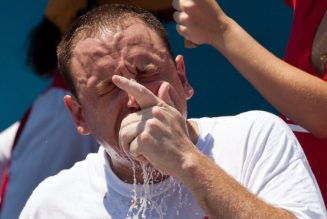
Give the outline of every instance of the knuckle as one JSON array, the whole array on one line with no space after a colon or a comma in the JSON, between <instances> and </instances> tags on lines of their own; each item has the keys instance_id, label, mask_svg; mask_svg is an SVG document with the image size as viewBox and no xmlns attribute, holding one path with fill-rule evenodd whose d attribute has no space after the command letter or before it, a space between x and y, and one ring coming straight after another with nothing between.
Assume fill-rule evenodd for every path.
<instances>
[{"instance_id":1,"label":"knuckle","mask_svg":"<svg viewBox=\"0 0 327 219\"><path fill-rule=\"evenodd\" d=\"M143 93L141 94L147 93L147 88L143 86L143 85L138 83L138 85L137 89L139 93ZM133 83L137 83L136 81Z\"/></svg>"},{"instance_id":2,"label":"knuckle","mask_svg":"<svg viewBox=\"0 0 327 219\"><path fill-rule=\"evenodd\" d=\"M184 22L182 23L186 23L188 21L189 17L189 15L187 13L183 12L182 14L181 12L180 19Z\"/></svg>"},{"instance_id":3,"label":"knuckle","mask_svg":"<svg viewBox=\"0 0 327 219\"><path fill-rule=\"evenodd\" d=\"M128 124L127 121L127 117L123 118L121 122L120 129L122 129Z\"/></svg>"},{"instance_id":4,"label":"knuckle","mask_svg":"<svg viewBox=\"0 0 327 219\"><path fill-rule=\"evenodd\" d=\"M166 107L164 103L160 103L160 104L154 107L153 106L152 113L154 117L155 118L161 120L165 117L166 109Z\"/></svg>"},{"instance_id":5,"label":"knuckle","mask_svg":"<svg viewBox=\"0 0 327 219\"><path fill-rule=\"evenodd\" d=\"M145 132L144 132L140 134L139 138L141 142L145 143L149 143L151 140L151 135L149 133Z\"/></svg>"},{"instance_id":6,"label":"knuckle","mask_svg":"<svg viewBox=\"0 0 327 219\"><path fill-rule=\"evenodd\" d=\"M119 137L121 141L124 141L127 137L127 133L125 131L121 130L120 132L119 130Z\"/></svg>"},{"instance_id":7,"label":"knuckle","mask_svg":"<svg viewBox=\"0 0 327 219\"><path fill-rule=\"evenodd\" d=\"M180 34L185 35L187 32L187 30L185 26L181 25L176 25L176 29Z\"/></svg>"},{"instance_id":8,"label":"knuckle","mask_svg":"<svg viewBox=\"0 0 327 219\"><path fill-rule=\"evenodd\" d=\"M126 117L122 119L121 124L121 126L119 127L123 128L127 126L130 122L131 118L135 115L129 114L127 115L126 116Z\"/></svg>"},{"instance_id":9,"label":"knuckle","mask_svg":"<svg viewBox=\"0 0 327 219\"><path fill-rule=\"evenodd\" d=\"M195 5L196 4L192 1L185 1L183 5L183 11L188 12L192 10L193 10L193 9Z\"/></svg>"},{"instance_id":10,"label":"knuckle","mask_svg":"<svg viewBox=\"0 0 327 219\"><path fill-rule=\"evenodd\" d=\"M164 86L168 88L169 89L173 88L172 87L170 83L166 81L163 81L161 84L161 86Z\"/></svg>"},{"instance_id":11,"label":"knuckle","mask_svg":"<svg viewBox=\"0 0 327 219\"><path fill-rule=\"evenodd\" d=\"M146 123L147 126L149 130L151 130L159 128L159 126L158 122L154 119L149 119Z\"/></svg>"},{"instance_id":12,"label":"knuckle","mask_svg":"<svg viewBox=\"0 0 327 219\"><path fill-rule=\"evenodd\" d=\"M173 0L172 5L174 9L178 10L179 8L179 1L177 0Z\"/></svg>"},{"instance_id":13,"label":"knuckle","mask_svg":"<svg viewBox=\"0 0 327 219\"><path fill-rule=\"evenodd\" d=\"M127 138L126 134L122 133L119 133L119 144L124 150L126 146L126 136Z\"/></svg>"},{"instance_id":14,"label":"knuckle","mask_svg":"<svg viewBox=\"0 0 327 219\"><path fill-rule=\"evenodd\" d=\"M157 105L152 108L152 112L154 115L159 114L161 113L162 109L162 107L158 105Z\"/></svg>"},{"instance_id":15,"label":"knuckle","mask_svg":"<svg viewBox=\"0 0 327 219\"><path fill-rule=\"evenodd\" d=\"M173 17L176 22L177 23L182 24L186 24L188 23L189 15L185 12L174 12Z\"/></svg>"}]
</instances>

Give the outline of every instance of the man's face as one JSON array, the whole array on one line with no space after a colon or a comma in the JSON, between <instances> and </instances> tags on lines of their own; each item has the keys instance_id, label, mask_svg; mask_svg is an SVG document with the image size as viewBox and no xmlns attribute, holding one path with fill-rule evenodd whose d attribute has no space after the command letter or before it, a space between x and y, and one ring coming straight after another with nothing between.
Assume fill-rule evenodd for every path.
<instances>
[{"instance_id":1,"label":"man's face","mask_svg":"<svg viewBox=\"0 0 327 219\"><path fill-rule=\"evenodd\" d=\"M176 65L170 56L168 51L155 32L142 23L138 22L130 25L129 27L114 34L106 33L103 37L91 38L79 41L73 51L71 69L79 101L79 104L71 98L71 103L66 104L72 113L79 129L82 134L94 134L100 144L104 146L112 158L126 157L119 145L118 138L121 123L124 117L129 114L141 109L133 97L128 94L114 85L111 80L113 75L120 75L135 80L146 87L157 96L161 99L160 87L165 83L169 83L169 93L174 103L174 107L186 116L186 99L191 97L193 90L188 84L185 76L183 59L180 55L176 60Z\"/></svg>"}]
</instances>

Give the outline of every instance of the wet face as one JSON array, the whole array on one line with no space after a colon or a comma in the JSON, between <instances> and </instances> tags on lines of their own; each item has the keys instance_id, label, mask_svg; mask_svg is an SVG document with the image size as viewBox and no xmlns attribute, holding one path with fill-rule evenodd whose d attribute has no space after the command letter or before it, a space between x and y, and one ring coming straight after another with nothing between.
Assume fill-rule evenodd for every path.
<instances>
[{"instance_id":1,"label":"wet face","mask_svg":"<svg viewBox=\"0 0 327 219\"><path fill-rule=\"evenodd\" d=\"M160 88L163 84L170 84L169 92L174 103L174 107L186 116L186 100L191 97L193 90L188 84L185 75L183 58L179 56L174 63L166 48L156 33L142 23L134 23L125 29L113 34L105 34L104 36L96 38L89 38L78 42L73 52L71 70L74 80L79 101L78 102L73 99L65 100L66 104L72 113L78 127L79 132L83 134L92 134L96 137L100 144L104 146L112 159L125 159L125 155L119 146L118 137L121 122L125 116L141 109L133 97L128 95L113 84L111 80L113 75L120 75L135 80L149 89L161 99Z\"/></svg>"}]
</instances>

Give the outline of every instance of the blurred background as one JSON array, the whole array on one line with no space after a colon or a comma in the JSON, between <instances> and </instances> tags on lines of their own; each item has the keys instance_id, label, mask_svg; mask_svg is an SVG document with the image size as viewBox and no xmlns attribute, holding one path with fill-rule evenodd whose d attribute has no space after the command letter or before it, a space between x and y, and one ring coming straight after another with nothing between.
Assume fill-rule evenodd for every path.
<instances>
[{"instance_id":1,"label":"blurred background","mask_svg":"<svg viewBox=\"0 0 327 219\"><path fill-rule=\"evenodd\" d=\"M48 0L16 1L18 0L6 1L2 0L0 17L1 25L0 46L1 50L0 57L1 61L0 68L0 73L2 77L0 81L0 131L4 129L19 119L36 97L49 85L50 81L34 75L27 65L26 55L30 31L40 21ZM185 49L183 39L176 33L174 23L165 23L175 55L180 54L184 55L188 77L192 86L195 90L195 94L189 102L189 117L229 115L251 110L264 110L277 113L235 70L217 51L207 46L201 46L195 49ZM219 2L227 14L234 19L258 41L277 56L282 57L287 43L292 16L292 12L283 1L239 0L220 0Z\"/></svg>"}]
</instances>

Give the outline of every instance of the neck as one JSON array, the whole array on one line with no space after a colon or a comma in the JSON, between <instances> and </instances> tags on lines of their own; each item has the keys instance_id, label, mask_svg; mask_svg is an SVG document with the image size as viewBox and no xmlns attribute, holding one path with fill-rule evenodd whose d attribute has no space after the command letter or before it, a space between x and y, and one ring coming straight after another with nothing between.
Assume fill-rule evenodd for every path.
<instances>
[{"instance_id":1,"label":"neck","mask_svg":"<svg viewBox=\"0 0 327 219\"><path fill-rule=\"evenodd\" d=\"M149 183L151 184L158 183L164 180L170 176L166 175L165 175L159 171L154 168L153 167L153 166L148 163L135 161L136 160L130 160L125 158L115 159L115 162L112 162L112 158L107 154L107 157L109 161L111 167L114 173L123 181L130 184L136 183L139 184Z\"/></svg>"},{"instance_id":2,"label":"neck","mask_svg":"<svg viewBox=\"0 0 327 219\"><path fill-rule=\"evenodd\" d=\"M193 121L187 120L187 125L189 136L189 137L194 145L196 145L197 142L199 137L199 132L197 123Z\"/></svg>"}]
</instances>

